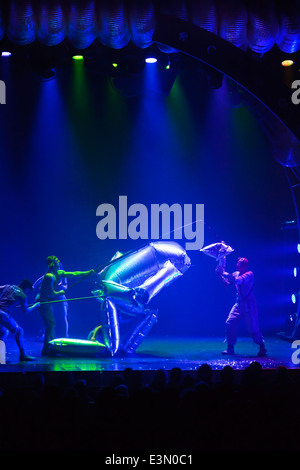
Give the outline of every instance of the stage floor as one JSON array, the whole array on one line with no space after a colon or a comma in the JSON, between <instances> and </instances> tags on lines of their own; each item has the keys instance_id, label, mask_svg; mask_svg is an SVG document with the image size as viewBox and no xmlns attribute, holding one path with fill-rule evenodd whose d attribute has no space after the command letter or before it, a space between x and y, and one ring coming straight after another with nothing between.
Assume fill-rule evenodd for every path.
<instances>
[{"instance_id":1,"label":"stage floor","mask_svg":"<svg viewBox=\"0 0 300 470\"><path fill-rule=\"evenodd\" d=\"M19 355L17 347L11 334L6 345L6 364L0 364L0 372L87 371L122 371L129 367L135 370L147 371L161 369L170 370L174 367L178 367L185 371L194 371L203 363L209 364L213 370L220 370L229 364L233 369L244 370L251 362L256 361L260 363L263 369L275 369L281 365L289 369L299 369L299 365L293 363L292 356L295 351L292 347L292 343L284 340L278 336L265 338L268 355L262 358L257 357L258 346L254 344L251 338L240 338L235 348L236 352L235 356L225 356L221 354L225 347L224 338L201 337L197 338L147 337L134 354L126 356L114 357L68 357L64 356L48 357L41 356L42 342L31 338L25 338L26 353L36 358L33 362L18 362Z\"/></svg>"}]
</instances>

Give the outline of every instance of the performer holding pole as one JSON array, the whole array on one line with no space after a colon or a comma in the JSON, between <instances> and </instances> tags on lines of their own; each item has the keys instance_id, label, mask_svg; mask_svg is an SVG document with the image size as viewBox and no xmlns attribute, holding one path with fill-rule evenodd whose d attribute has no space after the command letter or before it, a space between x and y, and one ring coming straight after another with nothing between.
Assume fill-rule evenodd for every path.
<instances>
[{"instance_id":1,"label":"performer holding pole","mask_svg":"<svg viewBox=\"0 0 300 470\"><path fill-rule=\"evenodd\" d=\"M57 286L57 290L64 291L64 294L61 296L59 296L55 303L61 304L62 306L64 318L65 328L65 337L69 337L69 332L68 311L68 302L65 293L68 287L68 283L66 278L61 278L59 283ZM40 293L40 288L44 278L44 274L36 280L33 285L33 289L39 291ZM63 267L61 263L59 267L63 271Z\"/></svg>"},{"instance_id":2,"label":"performer holding pole","mask_svg":"<svg viewBox=\"0 0 300 470\"><path fill-rule=\"evenodd\" d=\"M40 293L38 294L37 299L40 303L40 314L45 325L44 346L43 344L42 355L46 356L51 354L49 346L49 342L55 338L55 321L51 301L63 296L65 296L65 289L57 290L62 278L70 279L82 276L88 276L96 272L93 270L87 271L81 272L83 271L68 272L60 269L60 260L55 256L48 256L46 261L48 269L43 278L40 289Z\"/></svg>"},{"instance_id":3,"label":"performer holding pole","mask_svg":"<svg viewBox=\"0 0 300 470\"><path fill-rule=\"evenodd\" d=\"M65 337L69 337L69 332L68 313L68 302L66 297L65 294L58 299L63 300L64 300L62 303L63 312L64 316L65 330ZM60 280L60 282L58 285L59 290L64 290L64 292L66 291L68 287L68 283L67 278L63 278L63 276ZM63 270L63 268L62 264L59 265L60 269Z\"/></svg>"},{"instance_id":4,"label":"performer holding pole","mask_svg":"<svg viewBox=\"0 0 300 470\"><path fill-rule=\"evenodd\" d=\"M20 286L6 284L0 287L0 340L4 341L8 337L9 332L13 332L20 353L19 360L22 361L30 361L35 359L27 354L26 355L23 340L23 330L12 317L13 309L18 306L20 306L25 314L30 312L40 304L36 303L29 307L27 304L27 295L32 289L32 285L31 280L25 279L18 285Z\"/></svg>"},{"instance_id":5,"label":"performer holding pole","mask_svg":"<svg viewBox=\"0 0 300 470\"><path fill-rule=\"evenodd\" d=\"M254 273L248 269L248 260L245 258L238 258L237 267L237 271L231 274L224 271L224 267L220 264L216 267L216 272L222 279L225 284L232 284L236 286L237 296L236 302L232 308L226 321L226 326L227 348L222 354L229 355L235 355L234 346L237 340L237 328L241 318L244 318L249 331L255 343L259 345L259 349L258 356L265 356L267 352L262 334L259 328L258 319L258 312L256 300L254 293Z\"/></svg>"}]
</instances>

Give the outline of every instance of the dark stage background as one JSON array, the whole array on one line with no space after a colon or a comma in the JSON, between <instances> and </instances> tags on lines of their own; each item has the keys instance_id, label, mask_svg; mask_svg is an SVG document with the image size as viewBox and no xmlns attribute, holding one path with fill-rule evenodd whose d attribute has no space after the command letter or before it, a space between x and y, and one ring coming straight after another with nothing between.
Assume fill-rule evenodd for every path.
<instances>
[{"instance_id":1,"label":"dark stage background","mask_svg":"<svg viewBox=\"0 0 300 470\"><path fill-rule=\"evenodd\" d=\"M73 66L57 68L55 80L41 82L34 76L2 64L1 77L7 84L7 104L0 107L1 168L0 173L1 214L1 260L0 283L18 283L24 276L34 280L44 273L46 256L54 253L61 259L66 270L87 270L107 263L116 251L125 252L144 245L144 240L99 240L96 235L96 209L100 203L111 203L117 207L119 195L128 195L128 205L138 202L150 207L154 203L205 204L205 245L218 241L217 235L236 249L227 260L228 270L234 270L238 255L247 257L256 276L256 292L260 313L260 323L265 335L281 331L287 310L288 294L285 281L286 258L292 248L286 232L281 230L281 221L294 218L294 210L283 168L271 156L270 143L249 109L244 106L234 106L229 81L224 77L222 88L210 90L194 69L181 68L168 95L161 87L159 72L147 67L134 92L124 92L125 84L85 70L82 62L74 62ZM165 336L223 335L225 319L235 299L235 290L223 286L215 274L215 262L198 251L188 251L193 265L183 277L161 292L152 302L159 310L159 320L150 335ZM94 300L70 302L70 336L84 338L98 322L98 303ZM19 312L15 317L22 325L27 335L37 335L43 326L36 310L25 319ZM86 281L71 288L68 297L90 295L93 285ZM57 334L64 335L59 323Z\"/></svg>"}]
</instances>

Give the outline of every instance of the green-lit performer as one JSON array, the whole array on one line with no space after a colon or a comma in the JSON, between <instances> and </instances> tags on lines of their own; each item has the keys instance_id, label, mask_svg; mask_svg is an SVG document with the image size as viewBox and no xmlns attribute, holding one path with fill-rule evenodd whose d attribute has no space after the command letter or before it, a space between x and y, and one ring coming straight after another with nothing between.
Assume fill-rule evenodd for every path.
<instances>
[{"instance_id":1,"label":"green-lit performer","mask_svg":"<svg viewBox=\"0 0 300 470\"><path fill-rule=\"evenodd\" d=\"M88 276L95 273L94 270L86 271L82 272L82 271L69 272L59 269L60 265L60 260L55 256L48 256L46 261L48 269L44 276L40 287L40 291L37 297L37 299L40 303L39 311L45 325L44 343L42 351L43 356L51 355L52 353L50 349L49 342L55 338L55 321L51 301L52 301L65 294L65 290L61 290L57 291L57 287L61 280L61 278L74 278L82 276Z\"/></svg>"}]
</instances>

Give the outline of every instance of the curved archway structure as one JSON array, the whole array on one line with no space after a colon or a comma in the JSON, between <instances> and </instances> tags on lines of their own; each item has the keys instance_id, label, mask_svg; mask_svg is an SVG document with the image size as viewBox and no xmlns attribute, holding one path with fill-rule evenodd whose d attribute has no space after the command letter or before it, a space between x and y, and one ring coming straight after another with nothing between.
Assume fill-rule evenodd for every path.
<instances>
[{"instance_id":1,"label":"curved archway structure","mask_svg":"<svg viewBox=\"0 0 300 470\"><path fill-rule=\"evenodd\" d=\"M292 58L300 51L300 18L298 1L290 0L283 5L273 0L262 2L256 0L251 2L231 0L225 4L214 0L179 0L171 2L167 0L157 2L152 0L127 2L123 0L103 1L93 0L71 0L67 2L43 0L39 2L28 0L15 0L10 2L3 0L0 4L0 46L2 51L9 45L17 46L19 55L23 46L24 54L30 54L29 46L37 43L46 47L60 45L67 41L75 50L85 50L95 43L116 50L123 50L130 42L140 49L145 49L153 44L157 44L161 51L168 53L179 51L203 62L231 78L258 100L253 104L259 118L274 145L274 156L278 162L288 167L298 167L300 163L300 128L299 109L292 101L292 89L282 81L282 73L279 60L288 53Z\"/></svg>"}]
</instances>

